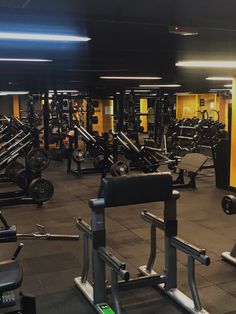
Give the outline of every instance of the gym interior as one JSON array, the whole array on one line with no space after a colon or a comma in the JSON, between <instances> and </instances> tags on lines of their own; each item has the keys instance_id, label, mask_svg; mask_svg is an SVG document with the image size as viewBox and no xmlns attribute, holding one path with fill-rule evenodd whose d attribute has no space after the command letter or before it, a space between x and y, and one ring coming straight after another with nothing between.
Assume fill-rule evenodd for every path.
<instances>
[{"instance_id":1,"label":"gym interior","mask_svg":"<svg viewBox=\"0 0 236 314\"><path fill-rule=\"evenodd\" d=\"M66 0L0 0L0 258L0 313L17 314L142 314L177 314L181 313L204 314L236 314L236 41L235 1L141 0Z\"/></svg>"}]
</instances>

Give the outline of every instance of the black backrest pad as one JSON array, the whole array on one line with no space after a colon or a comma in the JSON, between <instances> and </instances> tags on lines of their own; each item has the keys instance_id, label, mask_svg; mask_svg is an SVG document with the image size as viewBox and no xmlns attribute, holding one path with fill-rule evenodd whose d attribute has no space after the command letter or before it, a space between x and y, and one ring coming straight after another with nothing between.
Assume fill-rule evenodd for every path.
<instances>
[{"instance_id":1,"label":"black backrest pad","mask_svg":"<svg viewBox=\"0 0 236 314\"><path fill-rule=\"evenodd\" d=\"M173 187L172 177L170 173L156 173L152 174L146 174L131 176L126 176L107 178L102 179L102 189L106 207L112 207L125 205L138 204L150 202L161 201L165 201L171 199L172 195Z\"/></svg>"}]
</instances>

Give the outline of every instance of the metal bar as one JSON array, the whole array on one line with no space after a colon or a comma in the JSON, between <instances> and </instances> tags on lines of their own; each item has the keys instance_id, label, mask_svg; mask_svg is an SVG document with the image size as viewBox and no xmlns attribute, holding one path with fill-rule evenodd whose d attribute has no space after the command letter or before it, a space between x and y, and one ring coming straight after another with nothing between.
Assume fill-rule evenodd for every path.
<instances>
[{"instance_id":1,"label":"metal bar","mask_svg":"<svg viewBox=\"0 0 236 314\"><path fill-rule=\"evenodd\" d=\"M140 288L149 286L155 286L166 282L166 277L161 275L149 275L147 276L143 276L135 278L132 278L128 281L119 281L118 284L119 291L125 291ZM107 289L107 293L111 293L111 286L108 286Z\"/></svg>"},{"instance_id":2,"label":"metal bar","mask_svg":"<svg viewBox=\"0 0 236 314\"><path fill-rule=\"evenodd\" d=\"M77 221L77 227L90 238L92 238L92 235L91 226L85 222L82 218L78 218Z\"/></svg>"},{"instance_id":3,"label":"metal bar","mask_svg":"<svg viewBox=\"0 0 236 314\"><path fill-rule=\"evenodd\" d=\"M49 104L48 91L45 91L44 96L43 114L44 132L44 148L47 150L49 150Z\"/></svg>"},{"instance_id":4,"label":"metal bar","mask_svg":"<svg viewBox=\"0 0 236 314\"><path fill-rule=\"evenodd\" d=\"M126 265L127 264L123 263L114 256L104 247L100 247L98 250L98 256L103 260L105 264L112 268L120 277L126 281L128 281L130 277L129 273L126 269Z\"/></svg>"},{"instance_id":5,"label":"metal bar","mask_svg":"<svg viewBox=\"0 0 236 314\"><path fill-rule=\"evenodd\" d=\"M121 310L118 294L118 286L117 281L118 283L118 276L116 272L112 269L111 272L111 286L112 300L115 311L116 314L120 314L122 313Z\"/></svg>"},{"instance_id":6,"label":"metal bar","mask_svg":"<svg viewBox=\"0 0 236 314\"><path fill-rule=\"evenodd\" d=\"M177 237L173 237L171 240L171 245L188 255L189 255L200 262L202 264L208 266L210 263L210 258L204 254L206 254L206 251L195 246Z\"/></svg>"},{"instance_id":7,"label":"metal bar","mask_svg":"<svg viewBox=\"0 0 236 314\"><path fill-rule=\"evenodd\" d=\"M81 278L82 283L86 283L88 277L89 269L89 239L87 234L85 232L83 235L83 266Z\"/></svg>"},{"instance_id":8,"label":"metal bar","mask_svg":"<svg viewBox=\"0 0 236 314\"><path fill-rule=\"evenodd\" d=\"M195 277L195 262L193 257L189 256L188 257L188 279L189 285L191 292L194 304L196 310L200 312L202 310L202 306L200 300L197 289Z\"/></svg>"},{"instance_id":9,"label":"metal bar","mask_svg":"<svg viewBox=\"0 0 236 314\"><path fill-rule=\"evenodd\" d=\"M141 216L143 219L145 221L151 224L155 225L155 227L160 229L164 231L165 231L165 227L164 220L148 212L146 211L148 210L144 210L141 214Z\"/></svg>"},{"instance_id":10,"label":"metal bar","mask_svg":"<svg viewBox=\"0 0 236 314\"><path fill-rule=\"evenodd\" d=\"M155 262L156 256L156 226L153 224L151 224L150 231L150 253L146 269L149 272L151 272L153 268Z\"/></svg>"},{"instance_id":11,"label":"metal bar","mask_svg":"<svg viewBox=\"0 0 236 314\"><path fill-rule=\"evenodd\" d=\"M136 145L122 132L120 132L120 135L128 144L136 153L140 153L140 151Z\"/></svg>"}]
</instances>

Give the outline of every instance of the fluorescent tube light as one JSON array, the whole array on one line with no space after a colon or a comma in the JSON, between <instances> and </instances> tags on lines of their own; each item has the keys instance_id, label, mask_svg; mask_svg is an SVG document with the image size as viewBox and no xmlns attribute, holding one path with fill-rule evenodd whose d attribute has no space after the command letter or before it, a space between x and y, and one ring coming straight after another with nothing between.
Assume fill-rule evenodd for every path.
<instances>
[{"instance_id":1,"label":"fluorescent tube light","mask_svg":"<svg viewBox=\"0 0 236 314\"><path fill-rule=\"evenodd\" d=\"M54 60L42 59L36 59L20 58L0 58L0 62L51 62Z\"/></svg>"},{"instance_id":2,"label":"fluorescent tube light","mask_svg":"<svg viewBox=\"0 0 236 314\"><path fill-rule=\"evenodd\" d=\"M160 77L145 77L139 76L141 77L137 76L101 76L100 79L113 80L159 80L163 78Z\"/></svg>"},{"instance_id":3,"label":"fluorescent tube light","mask_svg":"<svg viewBox=\"0 0 236 314\"><path fill-rule=\"evenodd\" d=\"M178 84L164 84L162 85L139 85L139 87L144 88L177 88L182 86Z\"/></svg>"},{"instance_id":4,"label":"fluorescent tube light","mask_svg":"<svg viewBox=\"0 0 236 314\"><path fill-rule=\"evenodd\" d=\"M22 40L45 41L64 42L86 42L90 40L92 39L88 37L78 36L62 35L52 34L48 34L28 33L24 33L0 32L0 39L15 40Z\"/></svg>"},{"instance_id":5,"label":"fluorescent tube light","mask_svg":"<svg viewBox=\"0 0 236 314\"><path fill-rule=\"evenodd\" d=\"M192 67L209 68L236 68L236 61L181 61L177 63L176 62L176 66L181 67Z\"/></svg>"},{"instance_id":6,"label":"fluorescent tube light","mask_svg":"<svg viewBox=\"0 0 236 314\"><path fill-rule=\"evenodd\" d=\"M217 81L224 81L233 80L233 78L231 77L207 77L206 80Z\"/></svg>"},{"instance_id":7,"label":"fluorescent tube light","mask_svg":"<svg viewBox=\"0 0 236 314\"><path fill-rule=\"evenodd\" d=\"M234 86L231 84L226 84L228 85L224 85L224 87L228 88L232 88Z\"/></svg>"},{"instance_id":8,"label":"fluorescent tube light","mask_svg":"<svg viewBox=\"0 0 236 314\"><path fill-rule=\"evenodd\" d=\"M0 91L0 96L15 95L26 95L30 93L27 91Z\"/></svg>"}]
</instances>

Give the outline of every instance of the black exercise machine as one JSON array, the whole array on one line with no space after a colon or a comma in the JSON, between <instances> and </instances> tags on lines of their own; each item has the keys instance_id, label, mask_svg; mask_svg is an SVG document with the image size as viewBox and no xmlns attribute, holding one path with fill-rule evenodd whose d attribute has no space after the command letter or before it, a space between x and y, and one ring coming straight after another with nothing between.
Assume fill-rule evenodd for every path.
<instances>
[{"instance_id":1,"label":"black exercise machine","mask_svg":"<svg viewBox=\"0 0 236 314\"><path fill-rule=\"evenodd\" d=\"M41 172L49 166L50 162L50 157L47 151L42 149L33 149L28 153L26 158L25 167L21 169L15 173L15 181L20 188L20 190L8 192L0 192L0 206L8 206L22 204L35 204L41 207L43 203L51 199L54 193L54 189L53 185L50 181L45 179L41 177Z\"/></svg>"},{"instance_id":2,"label":"black exercise machine","mask_svg":"<svg viewBox=\"0 0 236 314\"><path fill-rule=\"evenodd\" d=\"M145 173L149 173L156 172L161 165L167 165L174 161L169 159L166 155L164 155L162 150L152 147L147 146L143 146L140 148L132 142L132 140L128 138L124 132L120 132L117 136L118 142L121 147L124 154L126 158L132 162L135 166L136 168L141 170Z\"/></svg>"},{"instance_id":3,"label":"black exercise machine","mask_svg":"<svg viewBox=\"0 0 236 314\"><path fill-rule=\"evenodd\" d=\"M21 267L16 259L24 245L21 242L13 255L12 259L5 261L1 261L0 266L0 309L1 313L12 314L36 314L36 304L34 296L26 294L20 292L20 308L16 310L9 311L9 309L16 306L16 300L14 290L18 289L21 287L23 279L23 272ZM4 218L0 211L0 219L3 226L0 230L0 243L8 243L17 241L16 227L12 225L9 225L5 218ZM6 312L2 312L6 310Z\"/></svg>"},{"instance_id":4,"label":"black exercise machine","mask_svg":"<svg viewBox=\"0 0 236 314\"><path fill-rule=\"evenodd\" d=\"M222 207L224 212L228 215L232 215L236 214L236 197L232 195L228 195L224 197L222 201ZM236 266L236 243L235 243L232 248L231 251L223 252L221 256L224 260Z\"/></svg>"},{"instance_id":5,"label":"black exercise machine","mask_svg":"<svg viewBox=\"0 0 236 314\"><path fill-rule=\"evenodd\" d=\"M102 180L103 198L95 199L91 199L89 203L91 210L91 226L84 222L81 218L77 220L77 227L84 233L83 246L83 267L82 276L75 278L75 282L77 286L98 313L103 313L120 314L122 312L119 300L118 292L122 290L128 290L140 287L153 286L159 288L190 313L207 314L208 312L202 308L196 285L195 274L195 260L206 266L210 265L210 258L206 255L206 251L195 246L181 239L177 235L177 211L176 204L179 197L179 192L173 190L172 176L168 173L159 173L134 176L128 176L113 178L106 178ZM118 206L120 212L123 206L138 204L149 203L150 202L164 202L164 219L159 218L145 210L141 215L144 220L150 224L151 232L151 237L150 246L151 250L147 265L139 267L140 277L131 279L125 264L110 253L106 246L105 210L115 210ZM177 249L188 256L188 279L192 300L177 289ZM165 235L165 270L163 274L159 275L153 269L156 256L156 228L162 229ZM88 281L89 261L89 238L92 242L92 270L93 276L92 280L93 284ZM106 267L111 268L111 285L109 286L106 279ZM113 308L108 305L107 298L110 292L112 296ZM118 281L119 276L122 280Z\"/></svg>"},{"instance_id":6,"label":"black exercise machine","mask_svg":"<svg viewBox=\"0 0 236 314\"><path fill-rule=\"evenodd\" d=\"M84 153L80 150L71 148L71 154L68 159L67 168L67 172L71 172L71 164L72 158L76 161L77 165L77 169L72 172L80 175L88 173L102 173L104 177L108 171L114 176L119 176L128 174L129 168L127 164L122 161L118 161L117 143L118 137L115 135L113 135L113 142L112 149L110 149L109 141L105 141L105 140L98 136L96 137L90 133L83 127L80 125L74 125L75 134L80 134L83 141L88 147L89 152L95 157L93 161L94 167L92 168L82 168L81 165L85 158Z\"/></svg>"}]
</instances>

